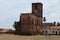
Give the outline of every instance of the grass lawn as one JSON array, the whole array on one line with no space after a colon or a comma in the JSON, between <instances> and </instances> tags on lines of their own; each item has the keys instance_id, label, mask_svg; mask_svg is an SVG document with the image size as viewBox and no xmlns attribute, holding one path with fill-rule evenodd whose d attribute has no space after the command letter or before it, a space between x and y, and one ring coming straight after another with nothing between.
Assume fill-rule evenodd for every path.
<instances>
[{"instance_id":1,"label":"grass lawn","mask_svg":"<svg viewBox=\"0 0 60 40\"><path fill-rule=\"evenodd\" d=\"M0 40L60 40L60 36L58 35L50 35L52 36L46 35L41 35L29 36L23 36L19 35L7 34L0 34Z\"/></svg>"}]
</instances>

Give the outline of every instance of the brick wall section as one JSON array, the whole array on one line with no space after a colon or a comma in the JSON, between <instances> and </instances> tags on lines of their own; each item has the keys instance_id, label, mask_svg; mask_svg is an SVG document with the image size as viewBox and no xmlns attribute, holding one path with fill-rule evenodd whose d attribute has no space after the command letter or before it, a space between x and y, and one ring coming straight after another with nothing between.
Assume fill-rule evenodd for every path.
<instances>
[{"instance_id":1,"label":"brick wall section","mask_svg":"<svg viewBox=\"0 0 60 40\"><path fill-rule=\"evenodd\" d=\"M38 30L38 34L39 33L41 32L42 22L42 18L40 17L38 17L33 14L22 14L21 17L21 33L25 32L26 33L36 34ZM37 27L38 25L38 29Z\"/></svg>"},{"instance_id":2,"label":"brick wall section","mask_svg":"<svg viewBox=\"0 0 60 40\"><path fill-rule=\"evenodd\" d=\"M38 16L42 17L43 13L43 4L41 3L32 3L32 13L37 15ZM36 11L37 9L37 13L35 13Z\"/></svg>"},{"instance_id":3,"label":"brick wall section","mask_svg":"<svg viewBox=\"0 0 60 40\"><path fill-rule=\"evenodd\" d=\"M19 22L20 22L20 27L18 24L16 31L16 33L21 34L40 34L41 33L42 25L42 3L32 3L32 13L23 13L21 14Z\"/></svg>"}]
</instances>

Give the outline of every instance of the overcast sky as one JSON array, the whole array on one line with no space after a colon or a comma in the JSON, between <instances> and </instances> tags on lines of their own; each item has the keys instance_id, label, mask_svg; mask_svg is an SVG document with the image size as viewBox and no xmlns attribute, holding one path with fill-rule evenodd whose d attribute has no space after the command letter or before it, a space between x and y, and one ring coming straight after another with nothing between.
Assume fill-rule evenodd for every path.
<instances>
[{"instance_id":1,"label":"overcast sky","mask_svg":"<svg viewBox=\"0 0 60 40\"><path fill-rule=\"evenodd\" d=\"M13 29L13 26L12 26L15 21L19 21L20 14L26 12L24 13L29 12L31 13L32 9L30 8L32 8L31 4L36 2L40 2L43 3L43 16L45 16L47 20L46 22L54 22L54 21L58 22L59 21L60 23L60 0L0 0L0 28L4 28Z\"/></svg>"}]
</instances>

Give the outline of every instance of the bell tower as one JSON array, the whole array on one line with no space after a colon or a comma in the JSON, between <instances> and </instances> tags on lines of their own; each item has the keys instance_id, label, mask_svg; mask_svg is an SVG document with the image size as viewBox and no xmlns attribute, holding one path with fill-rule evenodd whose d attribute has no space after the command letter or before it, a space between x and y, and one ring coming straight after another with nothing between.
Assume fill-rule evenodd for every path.
<instances>
[{"instance_id":1,"label":"bell tower","mask_svg":"<svg viewBox=\"0 0 60 40\"><path fill-rule=\"evenodd\" d=\"M32 3L32 13L40 17L42 17L42 8L43 4L41 3Z\"/></svg>"},{"instance_id":2,"label":"bell tower","mask_svg":"<svg viewBox=\"0 0 60 40\"><path fill-rule=\"evenodd\" d=\"M32 14L36 15L37 17L36 21L37 20L35 23L38 24L36 26L37 34L40 34L42 32L42 28L43 24L42 26L42 21L43 15L42 17L43 11L43 4L41 3L32 3Z\"/></svg>"}]
</instances>

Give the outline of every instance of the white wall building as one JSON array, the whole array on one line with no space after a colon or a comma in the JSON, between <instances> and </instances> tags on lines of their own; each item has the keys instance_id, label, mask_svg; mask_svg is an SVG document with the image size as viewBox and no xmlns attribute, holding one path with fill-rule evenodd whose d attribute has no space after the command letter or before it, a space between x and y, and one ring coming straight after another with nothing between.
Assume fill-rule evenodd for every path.
<instances>
[{"instance_id":1,"label":"white wall building","mask_svg":"<svg viewBox=\"0 0 60 40\"><path fill-rule=\"evenodd\" d=\"M49 35L47 34L55 35L53 34L59 35L60 34L60 30L56 29L46 28L48 29L42 29L42 34L46 34Z\"/></svg>"}]
</instances>

